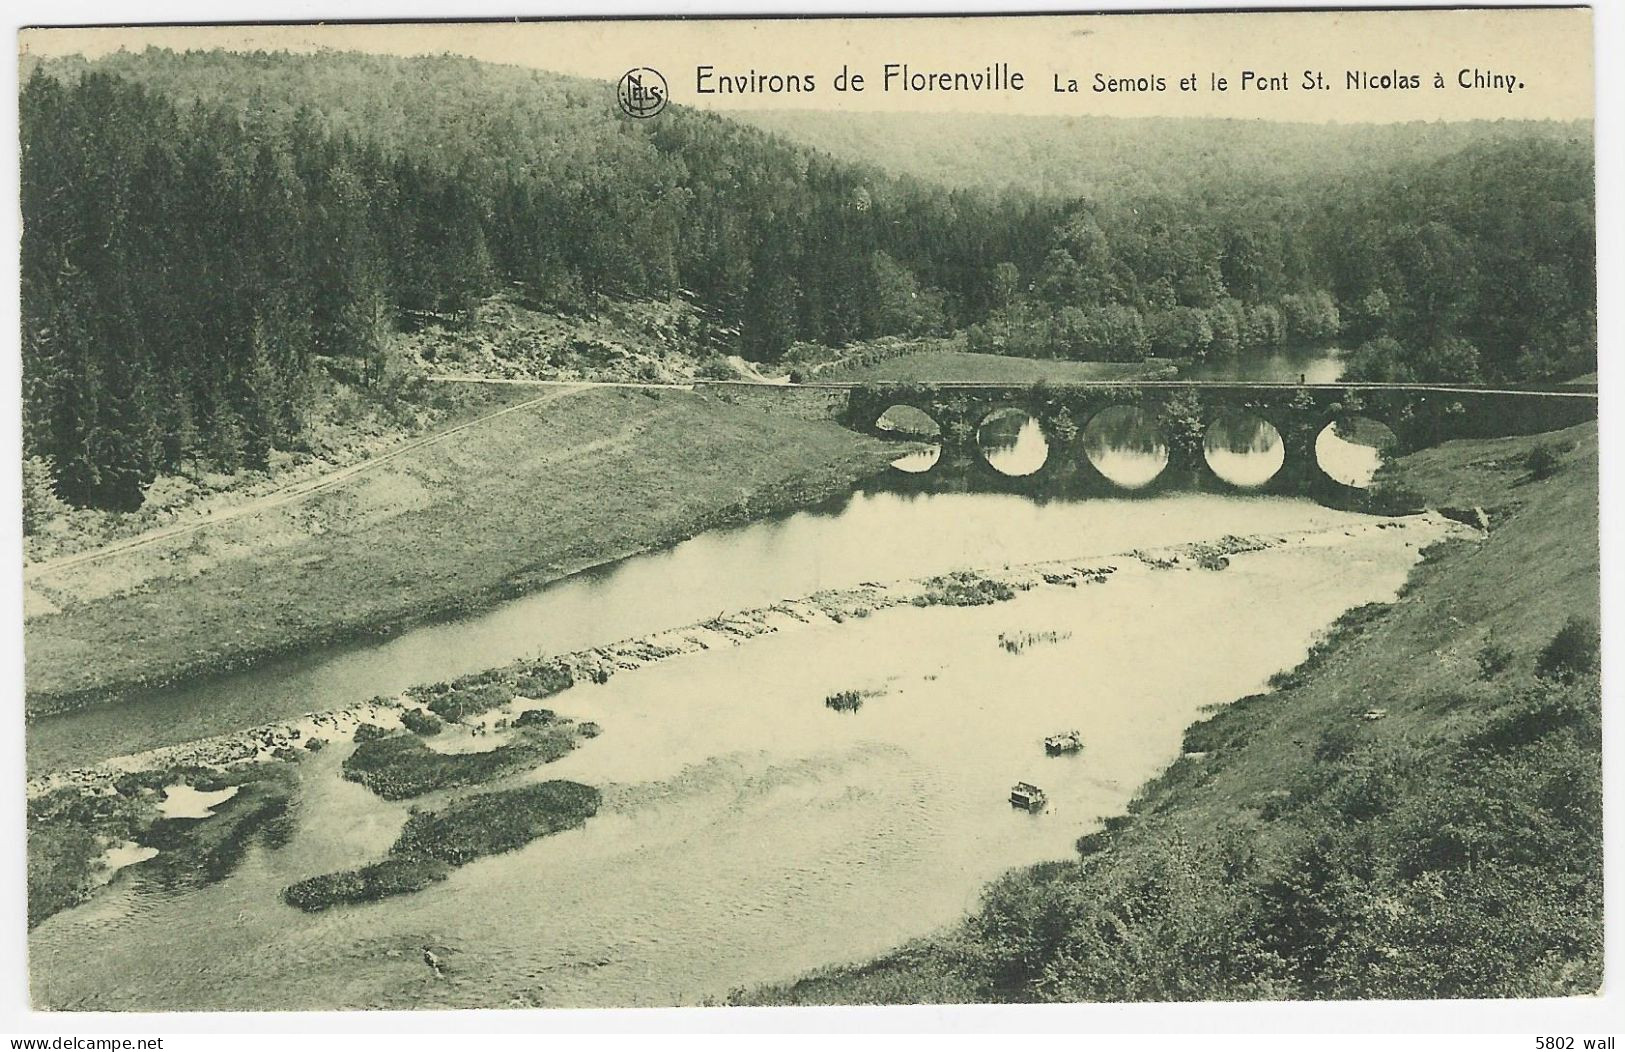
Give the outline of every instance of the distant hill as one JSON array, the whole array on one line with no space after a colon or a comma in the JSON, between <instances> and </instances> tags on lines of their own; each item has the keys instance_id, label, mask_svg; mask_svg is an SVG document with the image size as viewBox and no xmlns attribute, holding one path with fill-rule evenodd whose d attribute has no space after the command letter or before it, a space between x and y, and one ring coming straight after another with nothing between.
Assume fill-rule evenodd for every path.
<instances>
[{"instance_id":1,"label":"distant hill","mask_svg":"<svg viewBox=\"0 0 1625 1052\"><path fill-rule=\"evenodd\" d=\"M1402 165L1431 162L1479 143L1523 139L1591 141L1591 122L1494 121L1335 125L1217 119L1077 117L771 110L735 110L721 116L678 109L686 120L751 127L843 161L956 188L1017 189L1064 197L1181 196L1197 187L1208 192L1345 175L1370 175ZM547 176L633 148L639 139L618 119L607 84L589 79L448 55L414 59L341 51L311 53L144 50L86 58L29 59L20 71L25 80L36 64L66 80L92 69L121 76L170 98L226 107L255 121L290 122L301 112L335 132L422 160L433 157L455 165L474 153L484 165L497 156L516 171Z\"/></svg>"},{"instance_id":2,"label":"distant hill","mask_svg":"<svg viewBox=\"0 0 1625 1052\"><path fill-rule=\"evenodd\" d=\"M1433 161L1475 144L1516 139L1591 140L1591 122L1494 121L1345 125L1214 119L1015 116L976 114L843 113L830 111L729 111L731 117L834 156L953 187L1000 188L1014 186L1045 194L1097 198L1182 195L1194 188L1224 189L1347 175L1369 175L1399 165Z\"/></svg>"},{"instance_id":3,"label":"distant hill","mask_svg":"<svg viewBox=\"0 0 1625 1052\"><path fill-rule=\"evenodd\" d=\"M411 157L415 163L451 167L472 162L487 170L494 164L542 178L638 150L643 136L627 136L609 88L599 82L536 70L486 63L459 56L399 57L335 50L307 54L286 52L184 51L149 48L136 52L118 52L90 60L75 56L30 61L20 72L25 84L34 67L68 83L88 72L113 75L177 103L223 109L255 127L287 127L300 120L335 135L377 146L387 153Z\"/></svg>"}]
</instances>

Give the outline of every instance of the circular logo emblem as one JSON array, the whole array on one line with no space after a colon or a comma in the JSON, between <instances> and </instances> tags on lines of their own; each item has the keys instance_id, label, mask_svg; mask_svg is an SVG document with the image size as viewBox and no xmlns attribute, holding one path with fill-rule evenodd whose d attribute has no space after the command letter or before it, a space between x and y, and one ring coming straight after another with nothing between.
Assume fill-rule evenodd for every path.
<instances>
[{"instance_id":1,"label":"circular logo emblem","mask_svg":"<svg viewBox=\"0 0 1625 1052\"><path fill-rule=\"evenodd\" d=\"M617 85L617 99L622 111L631 117L639 119L651 118L659 114L666 106L669 96L667 81L659 71L647 67L639 67L626 72Z\"/></svg>"}]
</instances>

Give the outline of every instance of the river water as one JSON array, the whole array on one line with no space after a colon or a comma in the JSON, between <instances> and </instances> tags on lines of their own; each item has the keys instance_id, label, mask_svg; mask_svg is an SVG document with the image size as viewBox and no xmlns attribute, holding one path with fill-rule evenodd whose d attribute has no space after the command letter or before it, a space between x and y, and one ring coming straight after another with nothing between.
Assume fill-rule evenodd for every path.
<instances>
[{"instance_id":1,"label":"river water","mask_svg":"<svg viewBox=\"0 0 1625 1052\"><path fill-rule=\"evenodd\" d=\"M1194 494L1168 500L1104 500L1038 503L1018 495L988 493L907 495L883 491L860 491L813 510L695 537L674 547L582 573L475 616L413 629L380 644L327 648L245 672L136 696L124 702L40 720L28 728L28 760L31 771L52 770L311 712L343 707L515 660L596 646L836 587L1093 552L1101 553L1332 521L1330 513L1305 502L1249 500Z\"/></svg>"},{"instance_id":2,"label":"river water","mask_svg":"<svg viewBox=\"0 0 1625 1052\"><path fill-rule=\"evenodd\" d=\"M1241 358L1194 363L1179 370L1181 379L1252 381L1322 384L1334 383L1341 379L1346 365L1343 353L1335 349L1315 348L1297 348Z\"/></svg>"},{"instance_id":3,"label":"river water","mask_svg":"<svg viewBox=\"0 0 1625 1052\"><path fill-rule=\"evenodd\" d=\"M1010 492L896 492L881 483L812 510L710 534L565 580L471 618L417 628L384 643L337 648L31 726L29 766L48 770L363 700L522 658L593 647L837 587L1041 561L1097 557L1119 568L1101 585L1039 587L993 607L892 608L842 624L792 625L742 644L673 658L550 698L548 708L602 725L603 733L563 759L517 778L568 778L600 787L604 804L587 825L469 865L420 893L309 916L280 902L288 883L383 858L413 804L434 809L448 794L391 803L340 777L343 743L299 761L293 838L276 850L256 845L225 880L179 891L148 883L139 852L86 904L48 919L30 934L32 992L37 1005L86 1009L281 1009L675 1005L719 999L735 988L789 979L819 966L867 958L962 918L988 882L1015 866L1071 856L1075 839L1125 807L1137 789L1179 755L1183 728L1301 659L1320 631L1351 605L1391 598L1438 527L1416 520L1397 530L1303 500L1229 493L1041 501ZM1240 488L1259 483L1279 468L1279 436L1259 421L1238 417L1211 432L1205 452L1219 475ZM1235 535L1303 533L1303 540L1233 558L1225 571L1159 570L1119 553ZM1086 455L1127 490L1156 475L1167 452L1128 419L1084 435ZM1050 450L1041 429L1018 413L979 434L988 462L1012 476L1039 470ZM1050 803L1039 815L1011 809L1006 796L1017 779L1041 785ZM1041 739L1076 728L1086 746L1080 756L1046 757ZM433 748L487 748L501 739L450 728ZM842 690L865 692L858 712L833 712L823 699ZM1039 640L1013 654L999 640L1031 633ZM425 946L440 955L441 975L423 965ZM935 450L901 466L929 468Z\"/></svg>"},{"instance_id":4,"label":"river water","mask_svg":"<svg viewBox=\"0 0 1625 1052\"><path fill-rule=\"evenodd\" d=\"M474 619L418 630L385 645L329 655L241 699L257 677L209 687L219 705L298 698L294 711L326 708L512 658L607 642L831 587L1245 534L1317 531L1309 541L1235 557L1226 571L1154 570L1130 558L1104 584L1033 589L1006 603L974 608L894 608L842 624L806 626L663 662L555 696L548 707L601 724L604 734L533 775L598 785L605 804L585 826L470 865L419 894L309 916L279 902L287 883L381 858L408 811L338 777L345 745L302 760L293 840L275 850L255 846L232 876L202 889L160 892L131 864L88 904L50 918L31 934L33 993L38 1005L162 1010L661 1005L720 998L733 988L791 978L817 966L868 957L962 917L987 882L1013 866L1069 856L1073 844L1179 754L1182 729L1211 707L1261 689L1271 673L1295 663L1339 612L1393 596L1434 528L1372 529L1368 518L1293 499L1191 494L1142 499L1036 502L1017 495L859 493L824 509L703 537L560 584ZM1012 810L1005 797L1016 779L1041 784L1051 804L1041 815ZM1083 734L1082 755L1047 758L1041 738L1075 728ZM872 691L858 712L833 712L823 699L838 690ZM184 717L197 703L181 691L147 718ZM998 637L1029 632L1056 635L1012 655ZM446 962L440 977L421 963L427 945Z\"/></svg>"}]
</instances>

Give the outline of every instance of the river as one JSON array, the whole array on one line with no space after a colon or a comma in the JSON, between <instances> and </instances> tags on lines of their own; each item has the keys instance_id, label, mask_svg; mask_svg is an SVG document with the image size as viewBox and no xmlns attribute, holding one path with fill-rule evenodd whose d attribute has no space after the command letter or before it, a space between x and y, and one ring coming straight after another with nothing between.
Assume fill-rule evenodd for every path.
<instances>
[{"instance_id":1,"label":"river","mask_svg":"<svg viewBox=\"0 0 1625 1052\"><path fill-rule=\"evenodd\" d=\"M1043 501L1004 492L918 492L880 480L819 508L718 532L570 578L476 616L414 629L388 642L332 649L110 707L41 721L30 728L30 765L45 770L363 700L512 660L597 646L837 587L1068 558L1118 567L1102 584L1038 587L991 607L894 607L842 623L815 623L656 663L554 696L547 707L602 726L602 736L521 778L572 779L600 788L604 805L584 826L466 866L420 893L308 915L281 903L287 884L382 858L414 804L435 809L448 794L390 803L339 776L346 743L300 759L292 839L275 850L256 844L223 880L176 891L144 878L142 849L87 903L47 919L30 934L32 990L37 1005L89 1009L277 1009L671 1005L722 999L734 988L789 979L821 965L866 958L962 918L988 882L1014 866L1070 856L1076 838L1124 809L1138 787L1179 756L1183 729L1213 707L1263 689L1270 674L1294 664L1344 609L1393 596L1439 525L1414 519L1401 530L1299 499L1227 493ZM1156 569L1126 552L1236 535L1298 536L1293 542L1233 557L1225 570ZM1278 467L1278 438L1242 419L1212 436L1208 453L1243 485ZM982 437L988 458L1011 475L1037 469L1049 449L1032 422L1014 418ZM1130 487L1158 452L1124 423L1124 439L1085 440L1087 453ZM1036 815L1011 808L1006 797L1016 779L1041 784L1049 807ZM1075 728L1085 744L1081 755L1046 757L1043 737ZM430 747L463 750L497 744L453 726ZM840 691L864 692L858 712L834 712L823 700ZM1035 641L1013 653L1000 640L1031 634ZM444 965L438 975L421 958L432 945Z\"/></svg>"},{"instance_id":2,"label":"river","mask_svg":"<svg viewBox=\"0 0 1625 1052\"><path fill-rule=\"evenodd\" d=\"M1376 531L1367 518L1292 499L1186 494L1146 499L1036 502L1007 493L904 495L874 490L822 509L701 538L548 588L475 619L417 630L389 644L324 657L258 697L295 695L307 711L515 656L622 638L824 588L980 566L1109 553L1226 535L1318 530L1311 541L1235 557L1226 571L1154 570L1130 558L1102 585L1039 588L994 607L895 609L665 661L554 697L549 707L602 725L602 736L535 774L600 786L605 806L586 826L459 869L444 883L407 897L308 916L279 902L287 883L378 858L397 833L409 805L382 801L337 774L345 748L328 749L299 763L298 828L288 845L253 849L230 877L197 890L158 891L133 864L88 904L47 919L30 938L36 1002L90 1008L191 1009L663 1005L720 998L735 987L790 978L818 965L861 958L946 925L972 907L982 886L1010 867L1069 855L1076 837L1124 807L1138 786L1178 756L1183 728L1210 707L1261 689L1270 673L1299 661L1318 633L1348 606L1392 597L1429 535L1426 525ZM1051 806L1036 816L1012 809L1004 798L1017 778L1042 784ZM1086 742L1082 756L1046 758L1040 739L1075 727ZM855 714L825 708L827 694L851 689L875 692ZM1055 633L1015 655L999 646L1000 634ZM447 964L438 977L420 959L431 944ZM211 687L224 704L254 679ZM181 711L197 703L181 691L168 704Z\"/></svg>"},{"instance_id":3,"label":"river","mask_svg":"<svg viewBox=\"0 0 1625 1052\"><path fill-rule=\"evenodd\" d=\"M394 695L411 685L445 680L524 657L571 652L702 620L722 613L863 582L923 576L957 568L998 566L1089 552L1102 553L1330 521L1329 513L1303 502L1190 494L1170 501L1112 500L1037 503L1021 495L986 493L909 495L881 490L858 491L816 509L696 537L675 546L576 575L471 617L414 628L382 643L330 647L222 677L138 695L118 705L100 706L36 721L28 728L28 760L31 771L53 770L319 710L347 707L378 695Z\"/></svg>"},{"instance_id":4,"label":"river","mask_svg":"<svg viewBox=\"0 0 1625 1052\"><path fill-rule=\"evenodd\" d=\"M1346 363L1343 353L1337 349L1314 348L1301 348L1290 350L1280 350L1265 354L1255 354L1236 359L1193 363L1180 369L1180 379L1253 381L1321 384L1334 383L1341 379Z\"/></svg>"}]
</instances>

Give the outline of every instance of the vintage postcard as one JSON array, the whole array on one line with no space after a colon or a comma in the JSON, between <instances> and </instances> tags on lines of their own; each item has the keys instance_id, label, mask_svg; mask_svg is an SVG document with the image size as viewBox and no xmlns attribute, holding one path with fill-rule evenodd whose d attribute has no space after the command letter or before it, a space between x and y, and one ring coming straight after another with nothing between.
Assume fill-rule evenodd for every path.
<instances>
[{"instance_id":1,"label":"vintage postcard","mask_svg":"<svg viewBox=\"0 0 1625 1052\"><path fill-rule=\"evenodd\" d=\"M229 1012L708 1006L1594 998L1605 985L1592 11L1554 7L787 19L762 18L24 28L19 63L23 694L13 728L26 735L28 997L36 1011Z\"/></svg>"}]
</instances>

